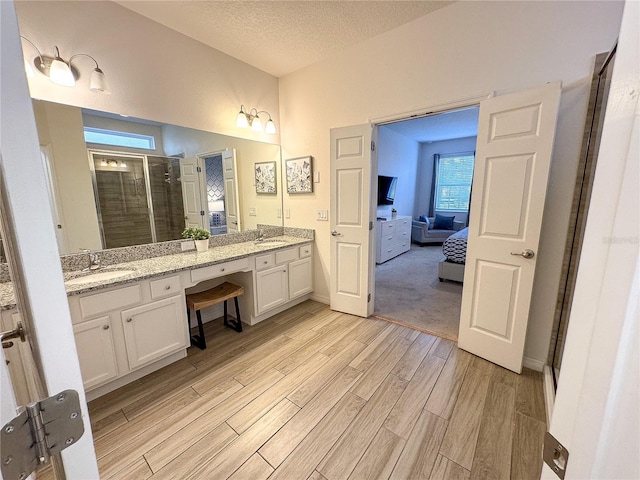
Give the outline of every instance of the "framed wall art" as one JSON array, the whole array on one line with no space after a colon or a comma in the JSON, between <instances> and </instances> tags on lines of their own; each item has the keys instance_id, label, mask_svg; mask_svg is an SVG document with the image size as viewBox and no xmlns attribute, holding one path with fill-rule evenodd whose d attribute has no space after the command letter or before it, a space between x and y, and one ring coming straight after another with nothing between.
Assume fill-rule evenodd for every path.
<instances>
[{"instance_id":1,"label":"framed wall art","mask_svg":"<svg viewBox=\"0 0 640 480\"><path fill-rule=\"evenodd\" d=\"M311 156L302 157L285 160L287 185L287 192L290 194L305 193L312 193L313 189L313 181L312 158Z\"/></svg>"},{"instance_id":2,"label":"framed wall art","mask_svg":"<svg viewBox=\"0 0 640 480\"><path fill-rule=\"evenodd\" d=\"M277 194L276 167L276 161L268 162L255 163L254 167L255 169L255 177L256 193L261 194Z\"/></svg>"}]
</instances>

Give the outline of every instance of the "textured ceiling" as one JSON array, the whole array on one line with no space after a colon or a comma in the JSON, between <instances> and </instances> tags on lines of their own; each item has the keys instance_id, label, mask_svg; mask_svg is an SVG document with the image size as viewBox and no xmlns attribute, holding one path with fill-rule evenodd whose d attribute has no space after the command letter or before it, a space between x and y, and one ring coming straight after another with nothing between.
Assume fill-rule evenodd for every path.
<instances>
[{"instance_id":1,"label":"textured ceiling","mask_svg":"<svg viewBox=\"0 0 640 480\"><path fill-rule=\"evenodd\" d=\"M115 0L118 4L273 75L279 77L321 60L345 48L368 39L446 6L454 2L441 0L353 1L308 1L243 1L206 1L202 0L174 1L141 1Z\"/></svg>"},{"instance_id":2,"label":"textured ceiling","mask_svg":"<svg viewBox=\"0 0 640 480\"><path fill-rule=\"evenodd\" d=\"M383 126L410 138L420 143L440 141L473 136L477 136L479 108L477 107L468 108L394 123Z\"/></svg>"}]
</instances>

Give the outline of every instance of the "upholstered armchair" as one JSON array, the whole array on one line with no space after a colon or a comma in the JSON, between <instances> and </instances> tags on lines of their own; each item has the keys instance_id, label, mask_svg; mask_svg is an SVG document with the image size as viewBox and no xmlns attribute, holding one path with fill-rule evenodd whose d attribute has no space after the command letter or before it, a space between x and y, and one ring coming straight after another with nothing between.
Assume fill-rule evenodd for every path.
<instances>
[{"instance_id":1,"label":"upholstered armchair","mask_svg":"<svg viewBox=\"0 0 640 480\"><path fill-rule=\"evenodd\" d=\"M420 244L443 243L449 236L465 227L464 222L452 221L452 228L447 229L435 228L435 217L431 217L421 216L412 220L412 242Z\"/></svg>"}]
</instances>

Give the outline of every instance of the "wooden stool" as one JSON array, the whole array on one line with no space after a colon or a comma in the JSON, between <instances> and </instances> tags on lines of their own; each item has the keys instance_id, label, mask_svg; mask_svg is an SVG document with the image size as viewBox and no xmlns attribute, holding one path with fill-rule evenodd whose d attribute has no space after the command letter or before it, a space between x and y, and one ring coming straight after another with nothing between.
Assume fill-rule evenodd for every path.
<instances>
[{"instance_id":1,"label":"wooden stool","mask_svg":"<svg viewBox=\"0 0 640 480\"><path fill-rule=\"evenodd\" d=\"M204 308L224 302L224 325L237 331L242 333L242 326L238 302L238 296L244 293L244 287L227 282L225 282L220 285L205 291L186 295L188 327L190 332L190 309L194 309L196 313L198 325L198 335L191 336L191 344L197 346L201 349L206 349L206 343L200 310ZM236 321L229 321L227 317L227 299L234 298L236 313Z\"/></svg>"}]
</instances>

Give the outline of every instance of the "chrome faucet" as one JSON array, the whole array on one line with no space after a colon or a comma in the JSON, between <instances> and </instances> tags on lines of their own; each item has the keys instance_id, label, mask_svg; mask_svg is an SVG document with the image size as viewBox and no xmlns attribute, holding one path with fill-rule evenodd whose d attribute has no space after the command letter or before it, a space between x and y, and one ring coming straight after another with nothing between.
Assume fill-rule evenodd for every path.
<instances>
[{"instance_id":1,"label":"chrome faucet","mask_svg":"<svg viewBox=\"0 0 640 480\"><path fill-rule=\"evenodd\" d=\"M257 238L256 237L256 242L260 242L264 241L265 237L265 235L263 229L258 229Z\"/></svg>"},{"instance_id":2,"label":"chrome faucet","mask_svg":"<svg viewBox=\"0 0 640 480\"><path fill-rule=\"evenodd\" d=\"M89 250L90 249L81 249L81 250L89 255L89 266L86 268L82 270L85 271L90 271L97 270L101 268L100 261L97 252Z\"/></svg>"}]
</instances>

